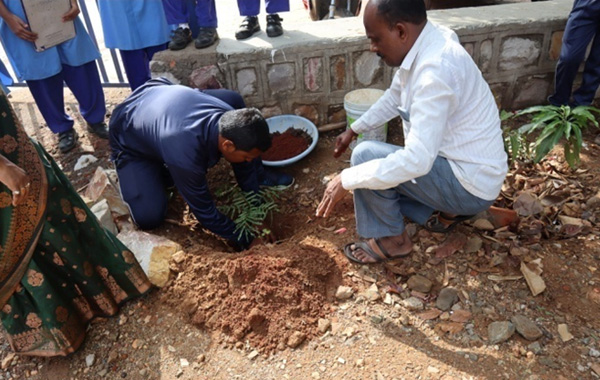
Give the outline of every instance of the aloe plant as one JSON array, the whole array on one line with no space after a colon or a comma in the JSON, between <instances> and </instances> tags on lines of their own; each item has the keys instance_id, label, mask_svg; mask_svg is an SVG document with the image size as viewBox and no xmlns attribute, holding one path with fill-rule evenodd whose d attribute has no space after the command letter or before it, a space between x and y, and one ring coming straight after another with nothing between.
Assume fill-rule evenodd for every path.
<instances>
[{"instance_id":1,"label":"aloe plant","mask_svg":"<svg viewBox=\"0 0 600 380\"><path fill-rule=\"evenodd\" d=\"M509 163L511 164L518 160L531 160L531 153L529 141L528 141L526 136L517 129L513 129L508 125L504 125L505 121L514 117L516 114L502 110L500 114L501 123L503 123L502 130L504 145L505 150L509 158Z\"/></svg>"},{"instance_id":2,"label":"aloe plant","mask_svg":"<svg viewBox=\"0 0 600 380\"><path fill-rule=\"evenodd\" d=\"M580 154L583 142L582 137L582 131L591 124L597 128L599 125L593 113L600 114L600 110L594 107L586 106L580 106L573 108L565 106L544 105L546 106L536 106L528 108L517 113L517 115L533 114L531 122L518 128L519 133L526 134L530 134L535 131L542 130L534 143L534 161L538 162L547 155L552 148L562 140L565 158L570 167L575 167L580 161Z\"/></svg>"}]
</instances>

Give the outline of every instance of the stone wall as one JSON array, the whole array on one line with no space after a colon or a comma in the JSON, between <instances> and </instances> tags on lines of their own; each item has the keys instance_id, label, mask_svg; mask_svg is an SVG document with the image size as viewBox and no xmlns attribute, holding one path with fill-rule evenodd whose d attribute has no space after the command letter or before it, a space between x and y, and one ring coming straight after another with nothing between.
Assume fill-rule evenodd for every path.
<instances>
[{"instance_id":1,"label":"stone wall","mask_svg":"<svg viewBox=\"0 0 600 380\"><path fill-rule=\"evenodd\" d=\"M217 46L201 50L190 47L178 52L165 51L156 55L152 65L153 75L165 75L182 84L203 88L221 85L239 91L249 105L260 108L266 116L284 113L293 113L305 116L318 125L344 120L343 97L348 91L368 87L386 89L396 69L385 66L377 56L369 51L369 41L365 36L361 17L307 23L305 27L289 30L282 37L275 39L253 39L243 42L225 38ZM516 109L543 103L553 87L554 70L559 53L563 29L572 4L572 0L549 1L433 11L429 11L429 19L455 30L464 46L481 69L493 92L501 109Z\"/></svg>"}]
</instances>

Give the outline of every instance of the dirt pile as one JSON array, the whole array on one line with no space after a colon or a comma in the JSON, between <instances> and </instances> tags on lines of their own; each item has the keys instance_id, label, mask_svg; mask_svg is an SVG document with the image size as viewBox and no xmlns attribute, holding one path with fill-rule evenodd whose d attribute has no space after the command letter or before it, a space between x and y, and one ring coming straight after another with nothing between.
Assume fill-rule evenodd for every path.
<instances>
[{"instance_id":1,"label":"dirt pile","mask_svg":"<svg viewBox=\"0 0 600 380\"><path fill-rule=\"evenodd\" d=\"M314 247L297 245L288 242L277 246L263 246L255 248L245 255L217 254L202 249L188 254L185 261L179 264L180 274L164 294L165 301L189 315L193 324L205 329L226 334L228 343L248 341L253 348L266 352L295 346L305 338L309 339L317 334L318 319L327 315L336 290L342 281L341 270L328 254Z\"/></svg>"}]
</instances>

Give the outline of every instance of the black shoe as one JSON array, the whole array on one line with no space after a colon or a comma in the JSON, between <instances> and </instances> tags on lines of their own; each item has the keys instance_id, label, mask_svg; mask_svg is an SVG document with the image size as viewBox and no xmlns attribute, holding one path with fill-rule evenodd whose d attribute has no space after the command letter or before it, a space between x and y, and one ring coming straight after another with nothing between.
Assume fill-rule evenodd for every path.
<instances>
[{"instance_id":1,"label":"black shoe","mask_svg":"<svg viewBox=\"0 0 600 380\"><path fill-rule=\"evenodd\" d=\"M240 26L236 32L235 36L237 40L241 40L246 39L250 37L254 34L260 31L260 27L257 16L246 16L243 20Z\"/></svg>"},{"instance_id":2,"label":"black shoe","mask_svg":"<svg viewBox=\"0 0 600 380\"><path fill-rule=\"evenodd\" d=\"M58 147L61 152L65 153L73 149L76 145L77 135L74 129L64 132L58 133Z\"/></svg>"},{"instance_id":3,"label":"black shoe","mask_svg":"<svg viewBox=\"0 0 600 380\"><path fill-rule=\"evenodd\" d=\"M192 39L192 35L189 28L184 28L180 27L171 32L171 40L168 45L169 50L180 50L185 48Z\"/></svg>"},{"instance_id":4,"label":"black shoe","mask_svg":"<svg viewBox=\"0 0 600 380\"><path fill-rule=\"evenodd\" d=\"M87 123L87 127L88 131L103 139L108 139L109 136L108 127L105 122L98 122L100 123L95 123L93 124Z\"/></svg>"},{"instance_id":5,"label":"black shoe","mask_svg":"<svg viewBox=\"0 0 600 380\"><path fill-rule=\"evenodd\" d=\"M275 37L279 36L283 34L283 29L281 23L284 20L277 14L270 14L266 16L267 23L267 27L266 30L268 37Z\"/></svg>"},{"instance_id":6,"label":"black shoe","mask_svg":"<svg viewBox=\"0 0 600 380\"><path fill-rule=\"evenodd\" d=\"M195 47L198 49L204 48L213 45L219 38L217 33L216 28L208 28L200 27L197 38L195 40Z\"/></svg>"}]
</instances>

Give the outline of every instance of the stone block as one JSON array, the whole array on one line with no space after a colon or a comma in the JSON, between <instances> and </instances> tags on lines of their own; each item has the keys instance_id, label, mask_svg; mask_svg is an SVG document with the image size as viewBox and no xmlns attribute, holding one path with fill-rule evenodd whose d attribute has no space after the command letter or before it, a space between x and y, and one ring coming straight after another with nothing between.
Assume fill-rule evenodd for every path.
<instances>
[{"instance_id":1,"label":"stone block","mask_svg":"<svg viewBox=\"0 0 600 380\"><path fill-rule=\"evenodd\" d=\"M485 73L485 72L489 71L492 58L493 54L493 41L488 39L481 42L480 46L479 57L479 67L481 71Z\"/></svg>"},{"instance_id":2,"label":"stone block","mask_svg":"<svg viewBox=\"0 0 600 380\"><path fill-rule=\"evenodd\" d=\"M254 68L244 68L239 70L235 73L238 92L243 96L253 96L257 95L258 81L256 72Z\"/></svg>"},{"instance_id":3,"label":"stone block","mask_svg":"<svg viewBox=\"0 0 600 380\"><path fill-rule=\"evenodd\" d=\"M345 55L340 55L336 56L332 56L330 59L330 90L333 91L341 90L345 89L346 85L346 59Z\"/></svg>"},{"instance_id":4,"label":"stone block","mask_svg":"<svg viewBox=\"0 0 600 380\"><path fill-rule=\"evenodd\" d=\"M494 83L489 85L495 100L498 107L500 109L512 108L510 102L509 104L510 99L507 99L506 93L508 89L508 83Z\"/></svg>"},{"instance_id":5,"label":"stone block","mask_svg":"<svg viewBox=\"0 0 600 380\"><path fill-rule=\"evenodd\" d=\"M540 56L543 36L537 35L536 36L520 37L508 37L502 41L499 60L499 69L504 71L513 70L519 70L536 65Z\"/></svg>"},{"instance_id":6,"label":"stone block","mask_svg":"<svg viewBox=\"0 0 600 380\"><path fill-rule=\"evenodd\" d=\"M327 122L330 123L334 123L344 121L346 120L346 112L343 106L343 105L338 104L336 105L331 105L328 107Z\"/></svg>"},{"instance_id":7,"label":"stone block","mask_svg":"<svg viewBox=\"0 0 600 380\"><path fill-rule=\"evenodd\" d=\"M151 282L158 287L164 286L168 281L170 273L169 262L174 254L181 250L181 246L177 243L163 237L151 234L141 231L129 231L127 232L122 232L117 236L133 253Z\"/></svg>"},{"instance_id":8,"label":"stone block","mask_svg":"<svg viewBox=\"0 0 600 380\"><path fill-rule=\"evenodd\" d=\"M320 91L323 87L323 61L322 57L313 57L304 59L303 65L304 75L304 81L305 89L310 92L315 92Z\"/></svg>"},{"instance_id":9,"label":"stone block","mask_svg":"<svg viewBox=\"0 0 600 380\"><path fill-rule=\"evenodd\" d=\"M513 103L513 108L519 109L538 104L544 104L549 93L552 83L552 75L545 75L541 76L530 76L519 78L516 83L514 89L515 96Z\"/></svg>"},{"instance_id":10,"label":"stone block","mask_svg":"<svg viewBox=\"0 0 600 380\"><path fill-rule=\"evenodd\" d=\"M194 88L203 89L218 89L223 88L222 84L224 81L221 73L218 68L214 65L202 67L193 71L192 72L189 78L190 87Z\"/></svg>"},{"instance_id":11,"label":"stone block","mask_svg":"<svg viewBox=\"0 0 600 380\"><path fill-rule=\"evenodd\" d=\"M319 125L319 113L317 105L305 104L299 104L294 106L294 114L304 117L308 119L316 125Z\"/></svg>"},{"instance_id":12,"label":"stone block","mask_svg":"<svg viewBox=\"0 0 600 380\"><path fill-rule=\"evenodd\" d=\"M106 199L102 199L91 207L90 209L95 216L103 227L111 232L116 235L118 232L117 228L113 220L110 207Z\"/></svg>"},{"instance_id":13,"label":"stone block","mask_svg":"<svg viewBox=\"0 0 600 380\"><path fill-rule=\"evenodd\" d=\"M291 91L295 89L295 67L293 63L282 63L269 65L268 64L267 71L268 84L273 96L274 95L279 94L286 92Z\"/></svg>"},{"instance_id":14,"label":"stone block","mask_svg":"<svg viewBox=\"0 0 600 380\"><path fill-rule=\"evenodd\" d=\"M106 199L111 210L117 216L129 215L129 210L126 204L123 202L116 184L111 181L111 171L103 169L102 167L98 167L95 172L86 189L83 197L89 199L91 203L96 203L101 199ZM112 176L116 178L116 175Z\"/></svg>"},{"instance_id":15,"label":"stone block","mask_svg":"<svg viewBox=\"0 0 600 380\"><path fill-rule=\"evenodd\" d=\"M564 33L564 31L560 31L558 32L554 32L552 33L548 55L549 59L554 61L558 60L562 46L562 40Z\"/></svg>"},{"instance_id":16,"label":"stone block","mask_svg":"<svg viewBox=\"0 0 600 380\"><path fill-rule=\"evenodd\" d=\"M474 50L475 48L473 43L464 43L463 46L464 48L471 57L474 58Z\"/></svg>"},{"instance_id":17,"label":"stone block","mask_svg":"<svg viewBox=\"0 0 600 380\"><path fill-rule=\"evenodd\" d=\"M261 112L262 114L265 119L275 116L283 114L281 107L279 105L276 105L272 106L268 106L261 108Z\"/></svg>"},{"instance_id":18,"label":"stone block","mask_svg":"<svg viewBox=\"0 0 600 380\"><path fill-rule=\"evenodd\" d=\"M354 71L355 78L362 86L370 86L377 82L382 75L382 68L381 59L375 54L369 51L364 51L354 55Z\"/></svg>"}]
</instances>

